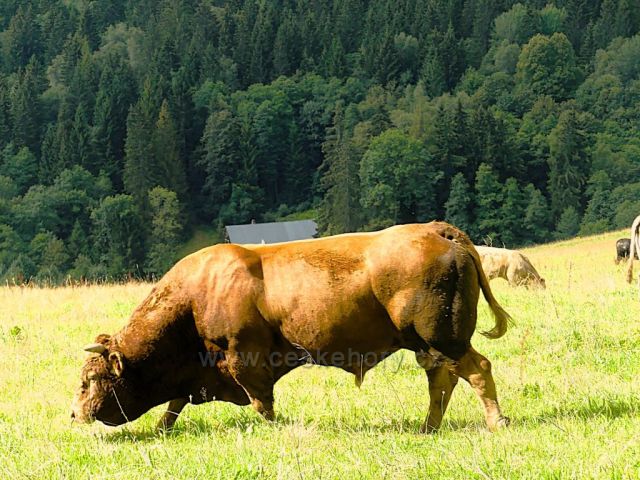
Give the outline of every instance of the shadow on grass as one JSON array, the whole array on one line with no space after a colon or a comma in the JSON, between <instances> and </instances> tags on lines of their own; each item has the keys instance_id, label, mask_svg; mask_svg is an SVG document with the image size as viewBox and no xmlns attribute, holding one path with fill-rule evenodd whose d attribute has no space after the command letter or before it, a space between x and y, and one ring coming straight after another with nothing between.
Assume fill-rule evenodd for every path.
<instances>
[{"instance_id":1,"label":"shadow on grass","mask_svg":"<svg viewBox=\"0 0 640 480\"><path fill-rule=\"evenodd\" d=\"M171 431L166 432L158 431L151 427L135 429L135 424L105 434L101 437L107 442L118 443L154 442L164 438L179 438L183 436L202 437L217 435L257 432L266 429L284 429L292 427L314 427L323 432L354 434L372 433L379 434L398 434L421 435L420 431L424 418L401 418L382 423L378 421L369 421L352 418L350 422L339 419L326 421L311 420L307 422L298 418L291 418L277 414L275 422L268 422L253 412L249 411L236 417L225 416L219 419L181 417ZM485 428L484 420L479 417L477 421L457 420L444 420L441 432L467 430L481 430Z\"/></svg>"},{"instance_id":2,"label":"shadow on grass","mask_svg":"<svg viewBox=\"0 0 640 480\"><path fill-rule=\"evenodd\" d=\"M208 418L191 418L182 414L171 431L161 431L151 427L136 429L135 424L104 434L103 439L108 442L119 443L154 441L164 438L173 438L187 435L192 436L204 436L232 432L248 432L254 429L270 425L261 417L248 410L247 412L232 416L223 415L217 420L212 420ZM273 425L278 425L280 420L278 417Z\"/></svg>"},{"instance_id":3,"label":"shadow on grass","mask_svg":"<svg viewBox=\"0 0 640 480\"><path fill-rule=\"evenodd\" d=\"M172 438L184 436L207 436L234 433L250 433L255 430L278 429L300 426L317 426L319 430L335 433L371 433L420 435L420 429L425 417L408 418L402 417L384 422L364 418L360 419L352 418L348 421L339 418L320 421L311 419L307 422L277 414L275 422L267 422L249 408L222 415L215 419L180 417L173 430L166 432L160 432L151 427L138 429L131 425L104 435L104 441L115 443L142 442L153 442L163 438ZM575 419L586 420L600 418L611 420L638 415L640 411L640 398L623 398L601 399L590 398L579 404L567 403L541 412L537 414L519 416L517 411L505 412L511 419L513 425L552 424L561 419ZM470 420L453 418L449 420L446 415L440 432L481 431L487 429L484 420L479 412L478 418Z\"/></svg>"},{"instance_id":4,"label":"shadow on grass","mask_svg":"<svg viewBox=\"0 0 640 480\"><path fill-rule=\"evenodd\" d=\"M577 404L568 403L553 408L539 415L531 417L523 417L523 420L537 420L543 422L547 420L574 418L585 420L597 418L604 418L610 420L633 416L637 416L640 412L640 399L631 397L625 398L595 399L590 397L584 402Z\"/></svg>"}]
</instances>

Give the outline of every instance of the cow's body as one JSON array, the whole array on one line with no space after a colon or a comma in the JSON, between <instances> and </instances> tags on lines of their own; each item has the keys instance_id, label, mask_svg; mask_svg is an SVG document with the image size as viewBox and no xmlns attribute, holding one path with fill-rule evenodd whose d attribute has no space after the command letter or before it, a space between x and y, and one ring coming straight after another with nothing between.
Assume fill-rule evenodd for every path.
<instances>
[{"instance_id":1,"label":"cow's body","mask_svg":"<svg viewBox=\"0 0 640 480\"><path fill-rule=\"evenodd\" d=\"M631 227L630 236L630 250L627 262L628 262L627 273L627 282L630 283L632 282L633 272L633 261L638 258L639 253L640 249L640 215L634 219Z\"/></svg>"},{"instance_id":2,"label":"cow's body","mask_svg":"<svg viewBox=\"0 0 640 480\"><path fill-rule=\"evenodd\" d=\"M616 265L620 263L620 261L626 261L630 254L631 243L631 239L627 238L621 238L616 241L616 256L615 263ZM637 249L634 254L634 257L637 261L638 257Z\"/></svg>"},{"instance_id":3,"label":"cow's body","mask_svg":"<svg viewBox=\"0 0 640 480\"><path fill-rule=\"evenodd\" d=\"M425 430L437 429L458 376L468 380L481 398L489 427L494 428L506 422L499 412L489 361L473 350L470 341L476 325L476 312L480 286L497 318L496 327L485 335L496 339L505 332L508 316L493 298L476 253L465 234L445 223L400 226L370 234L351 234L275 245L216 245L186 257L162 278L145 301L135 310L128 325L113 337L99 336L93 351L101 354L88 359L83 377L100 368L112 377L114 393L122 382L120 398L141 387L145 398L118 399L118 411L109 411L107 385L103 389L103 413L83 412L83 393L79 392L74 405L74 416L84 420L98 419L115 425L135 418L153 406L171 401L162 423L170 427L183 405L219 399L242 404L250 403L267 418L273 418L273 385L280 377L310 359L319 364L337 366L354 374L359 385L366 371L388 355L403 347L415 351L430 380L431 408ZM125 388L127 369L136 385Z\"/></svg>"},{"instance_id":4,"label":"cow's body","mask_svg":"<svg viewBox=\"0 0 640 480\"><path fill-rule=\"evenodd\" d=\"M486 276L490 280L497 278L502 278L508 281L511 286L534 286L546 288L545 280L539 274L526 256L519 251L486 246L476 246L482 262L482 267Z\"/></svg>"}]
</instances>

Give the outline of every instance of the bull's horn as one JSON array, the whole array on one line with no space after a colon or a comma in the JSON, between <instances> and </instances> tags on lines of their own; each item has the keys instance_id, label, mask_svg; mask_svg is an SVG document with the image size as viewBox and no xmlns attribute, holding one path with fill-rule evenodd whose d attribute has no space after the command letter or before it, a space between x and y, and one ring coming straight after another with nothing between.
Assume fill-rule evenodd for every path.
<instances>
[{"instance_id":1,"label":"bull's horn","mask_svg":"<svg viewBox=\"0 0 640 480\"><path fill-rule=\"evenodd\" d=\"M83 349L84 351L93 353L102 354L108 349L102 344L98 343L87 344Z\"/></svg>"}]
</instances>

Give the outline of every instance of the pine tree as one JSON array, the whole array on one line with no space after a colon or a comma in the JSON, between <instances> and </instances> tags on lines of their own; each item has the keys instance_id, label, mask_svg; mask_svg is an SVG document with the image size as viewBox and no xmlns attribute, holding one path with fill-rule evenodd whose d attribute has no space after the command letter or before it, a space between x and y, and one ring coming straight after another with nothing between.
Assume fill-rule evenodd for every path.
<instances>
[{"instance_id":1,"label":"pine tree","mask_svg":"<svg viewBox=\"0 0 640 480\"><path fill-rule=\"evenodd\" d=\"M153 140L155 160L159 170L158 174L159 185L164 187L169 190L175 192L181 202L185 202L187 198L187 187L184 162L180 156L177 134L166 100L162 104L158 117L154 133Z\"/></svg>"},{"instance_id":2,"label":"pine tree","mask_svg":"<svg viewBox=\"0 0 640 480\"><path fill-rule=\"evenodd\" d=\"M247 138L241 134L241 123L229 110L224 109L212 113L207 122L202 141L204 152L203 156L199 159L198 164L205 172L205 178L203 186L203 194L206 207L204 211L210 216L216 216L221 206L229 199L233 182L238 180L238 171L242 161L239 154L241 150L240 141Z\"/></svg>"},{"instance_id":3,"label":"pine tree","mask_svg":"<svg viewBox=\"0 0 640 480\"><path fill-rule=\"evenodd\" d=\"M157 167L157 163L154 154L153 136L156 116L152 89L150 81L147 81L140 100L131 108L127 120L127 135L125 147L125 161L123 179L125 190L133 196L141 213L146 213L148 208L147 193L152 187L161 184L161 173Z\"/></svg>"},{"instance_id":4,"label":"pine tree","mask_svg":"<svg viewBox=\"0 0 640 480\"><path fill-rule=\"evenodd\" d=\"M473 224L471 220L473 193L463 173L457 173L452 180L448 199L445 204L445 221L446 221L456 226L470 235L474 235L473 228Z\"/></svg>"},{"instance_id":5,"label":"pine tree","mask_svg":"<svg viewBox=\"0 0 640 480\"><path fill-rule=\"evenodd\" d=\"M8 83L7 79L0 73L0 150L4 148L11 138L12 129L11 108Z\"/></svg>"},{"instance_id":6,"label":"pine tree","mask_svg":"<svg viewBox=\"0 0 640 480\"><path fill-rule=\"evenodd\" d=\"M4 50L4 54L10 70L14 71L25 67L32 61L32 57L38 57L41 53L41 34L36 16L31 5L27 4L18 6L16 14L12 17L5 35Z\"/></svg>"},{"instance_id":7,"label":"pine tree","mask_svg":"<svg viewBox=\"0 0 640 480\"><path fill-rule=\"evenodd\" d=\"M640 12L639 13L640 3L638 0L619 0L616 13L614 27L615 36L630 37L636 34L639 28Z\"/></svg>"},{"instance_id":8,"label":"pine tree","mask_svg":"<svg viewBox=\"0 0 640 480\"><path fill-rule=\"evenodd\" d=\"M122 194L104 198L92 212L91 217L93 224L94 245L101 264L109 276L117 278L123 278L140 275L144 249L144 232L141 227L142 221L138 213L138 209L134 200L131 196Z\"/></svg>"},{"instance_id":9,"label":"pine tree","mask_svg":"<svg viewBox=\"0 0 640 480\"><path fill-rule=\"evenodd\" d=\"M284 75L290 75L294 73L300 62L300 39L297 30L295 19L291 10L287 8L283 13L281 22L279 26L275 37L273 51L273 72L275 76Z\"/></svg>"},{"instance_id":10,"label":"pine tree","mask_svg":"<svg viewBox=\"0 0 640 480\"><path fill-rule=\"evenodd\" d=\"M574 237L578 233L580 226L580 215L572 205L563 210L557 223L555 232L554 233L554 237L558 240Z\"/></svg>"},{"instance_id":11,"label":"pine tree","mask_svg":"<svg viewBox=\"0 0 640 480\"><path fill-rule=\"evenodd\" d=\"M326 139L323 145L324 162L321 168L324 172L321 181L321 186L325 191L319 207L319 229L326 234L333 234L356 231L362 224L362 213L359 201L360 195L360 184L358 175L359 165L358 158L344 129L344 118L343 105L339 102L334 112L333 124L327 131Z\"/></svg>"},{"instance_id":12,"label":"pine tree","mask_svg":"<svg viewBox=\"0 0 640 480\"><path fill-rule=\"evenodd\" d=\"M101 164L93 158L91 144L91 133L88 114L84 104L81 102L76 109L73 121L73 125L69 135L71 150L71 163L74 165L79 165L93 173L98 173Z\"/></svg>"},{"instance_id":13,"label":"pine tree","mask_svg":"<svg viewBox=\"0 0 640 480\"><path fill-rule=\"evenodd\" d=\"M345 75L347 70L347 65L343 46L339 37L334 37L328 49L325 50L322 56L322 62L324 67L325 75L330 76L341 77Z\"/></svg>"},{"instance_id":14,"label":"pine tree","mask_svg":"<svg viewBox=\"0 0 640 480\"><path fill-rule=\"evenodd\" d=\"M604 171L598 171L593 174L589 181L589 185L587 189L590 199L581 222L580 229L580 235L586 235L604 232L613 228L613 223L615 212L613 203L611 197L612 184L608 174Z\"/></svg>"},{"instance_id":15,"label":"pine tree","mask_svg":"<svg viewBox=\"0 0 640 480\"><path fill-rule=\"evenodd\" d=\"M500 236L500 241L510 248L519 245L523 240L523 234L524 226L523 221L527 204L526 200L515 178L509 178L506 182L503 191L503 203L501 207L500 216L501 227Z\"/></svg>"},{"instance_id":16,"label":"pine tree","mask_svg":"<svg viewBox=\"0 0 640 480\"><path fill-rule=\"evenodd\" d=\"M272 62L272 55L275 35L274 28L274 14L273 7L271 2L261 3L251 36L251 42L250 44L252 48L249 67L251 83L266 83L270 78L273 67Z\"/></svg>"},{"instance_id":17,"label":"pine tree","mask_svg":"<svg viewBox=\"0 0 640 480\"><path fill-rule=\"evenodd\" d=\"M104 61L98 87L93 115L93 126L91 134L91 140L94 159L109 176L114 184L120 186L122 180L121 175L124 165L124 155L127 121L130 108L134 100L135 86L131 71L128 65L116 55L109 55Z\"/></svg>"},{"instance_id":18,"label":"pine tree","mask_svg":"<svg viewBox=\"0 0 640 480\"><path fill-rule=\"evenodd\" d=\"M550 213L547 201L543 194L530 183L525 188L525 197L528 201L524 217L524 224L525 240L531 243L542 243L549 240Z\"/></svg>"},{"instance_id":19,"label":"pine tree","mask_svg":"<svg viewBox=\"0 0 640 480\"><path fill-rule=\"evenodd\" d=\"M498 238L503 228L501 216L501 206L503 202L503 192L497 176L488 164L481 163L476 173L475 188L476 207L475 212L477 234L479 238L492 240Z\"/></svg>"},{"instance_id":20,"label":"pine tree","mask_svg":"<svg viewBox=\"0 0 640 480\"><path fill-rule=\"evenodd\" d=\"M572 110L566 110L560 116L557 126L553 129L548 138L550 151L548 161L550 169L548 184L548 190L551 195L551 210L557 218L566 208L571 206L577 211L581 211L583 192L589 168L589 163L586 150L587 146L587 140L585 132L581 129L576 112Z\"/></svg>"},{"instance_id":21,"label":"pine tree","mask_svg":"<svg viewBox=\"0 0 640 480\"><path fill-rule=\"evenodd\" d=\"M33 56L31 60L25 68L18 71L17 80L11 92L11 110L13 130L12 139L14 144L18 147L25 146L35 153L39 153L40 147L39 143L42 108L40 102L40 95L43 89L43 83L39 64Z\"/></svg>"},{"instance_id":22,"label":"pine tree","mask_svg":"<svg viewBox=\"0 0 640 480\"><path fill-rule=\"evenodd\" d=\"M159 276L165 273L177 259L177 249L179 245L183 226L178 197L175 193L162 187L155 187L149 193L149 198L151 217L150 245L148 250L145 269L148 274Z\"/></svg>"},{"instance_id":23,"label":"pine tree","mask_svg":"<svg viewBox=\"0 0 640 480\"><path fill-rule=\"evenodd\" d=\"M436 97L440 95L446 90L447 82L447 78L445 68L445 61L442 57L439 47L439 38L432 36L428 42L428 46L421 71L421 79L424 84L427 94L432 97Z\"/></svg>"},{"instance_id":24,"label":"pine tree","mask_svg":"<svg viewBox=\"0 0 640 480\"><path fill-rule=\"evenodd\" d=\"M88 255L89 251L89 244L86 233L81 224L79 220L76 220L73 226L73 228L68 240L68 251L76 257L79 255Z\"/></svg>"}]
</instances>

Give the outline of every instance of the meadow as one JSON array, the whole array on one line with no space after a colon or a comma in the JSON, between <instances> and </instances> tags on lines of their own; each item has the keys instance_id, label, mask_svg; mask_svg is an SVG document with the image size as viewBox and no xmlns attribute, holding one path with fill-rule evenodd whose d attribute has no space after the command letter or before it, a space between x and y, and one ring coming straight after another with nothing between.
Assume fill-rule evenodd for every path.
<instances>
[{"instance_id":1,"label":"meadow","mask_svg":"<svg viewBox=\"0 0 640 480\"><path fill-rule=\"evenodd\" d=\"M251 478L305 479L382 478L503 479L640 478L640 303L638 286L624 283L624 266L614 266L614 242L627 232L611 233L537 247L524 251L547 281L547 290L512 289L501 279L491 284L497 298L516 320L505 337L494 341L475 334L474 346L491 360L503 411L513 420L510 428L492 434L486 431L481 406L468 385L463 381L457 386L440 432L431 436L418 433L429 406L426 377L409 352L398 352L369 373L359 390L352 376L336 369L312 366L299 368L276 385L276 422L267 423L251 409L218 402L186 408L172 433L158 435L153 428L163 407L156 408L135 422L122 427L71 425L69 408L85 355L81 348L99 333L113 333L125 324L133 308L149 292L151 284L88 286L51 289L0 287L0 478L246 479ZM485 300L480 300L479 330L492 326Z\"/></svg>"}]
</instances>

